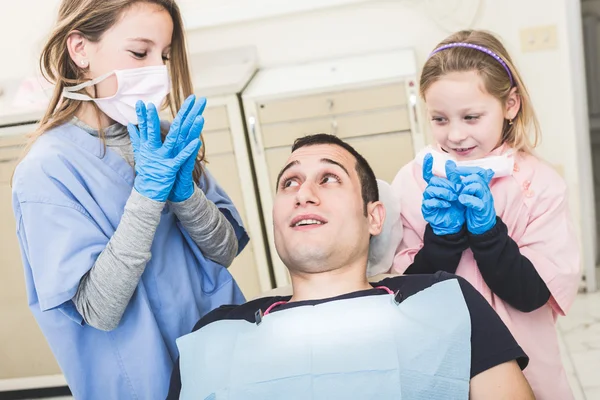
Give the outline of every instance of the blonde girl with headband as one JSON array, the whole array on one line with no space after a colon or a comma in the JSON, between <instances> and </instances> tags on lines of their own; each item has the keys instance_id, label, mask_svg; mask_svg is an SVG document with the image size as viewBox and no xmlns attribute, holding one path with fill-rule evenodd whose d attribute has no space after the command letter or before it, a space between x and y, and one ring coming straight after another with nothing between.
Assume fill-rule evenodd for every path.
<instances>
[{"instance_id":1,"label":"blonde girl with headband","mask_svg":"<svg viewBox=\"0 0 600 400\"><path fill-rule=\"evenodd\" d=\"M392 185L401 197L401 221L405 235L396 250L392 272L410 274L434 273L441 271L455 273L467 279L495 309L531 360L528 366L521 366L538 399L570 399L572 395L561 361L555 324L557 317L568 311L576 295L580 271L578 248L568 210L566 184L556 171L533 154L539 135L538 125L529 95L519 73L501 42L491 34L483 31L462 31L452 35L439 44L425 63L420 80L420 93L425 102L435 143L423 151L397 174Z\"/></svg>"},{"instance_id":2,"label":"blonde girl with headband","mask_svg":"<svg viewBox=\"0 0 600 400\"><path fill-rule=\"evenodd\" d=\"M226 268L249 241L238 212L229 198L204 166L201 136L205 99L193 96L180 10L174 0L61 0L57 23L41 54L42 71L56 85L50 104L13 175L13 204L26 278L29 306L43 332L76 399L164 399L167 394L170 375L178 354L175 339L189 332L202 316L223 304L243 304L244 297ZM164 102L175 115L172 125L160 123L157 111Z\"/></svg>"}]
</instances>

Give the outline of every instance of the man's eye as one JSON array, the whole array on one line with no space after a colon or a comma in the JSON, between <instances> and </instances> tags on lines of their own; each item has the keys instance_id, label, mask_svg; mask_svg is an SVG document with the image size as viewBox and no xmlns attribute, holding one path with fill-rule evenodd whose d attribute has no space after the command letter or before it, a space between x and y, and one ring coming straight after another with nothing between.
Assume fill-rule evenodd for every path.
<instances>
[{"instance_id":1,"label":"man's eye","mask_svg":"<svg viewBox=\"0 0 600 400\"><path fill-rule=\"evenodd\" d=\"M282 185L283 188L288 188L294 186L298 186L298 184L295 180L291 179L288 179L284 181Z\"/></svg>"},{"instance_id":2,"label":"man's eye","mask_svg":"<svg viewBox=\"0 0 600 400\"><path fill-rule=\"evenodd\" d=\"M333 183L340 182L340 180L338 176L331 174L327 174L329 175L324 176L322 180L322 183Z\"/></svg>"}]
</instances>

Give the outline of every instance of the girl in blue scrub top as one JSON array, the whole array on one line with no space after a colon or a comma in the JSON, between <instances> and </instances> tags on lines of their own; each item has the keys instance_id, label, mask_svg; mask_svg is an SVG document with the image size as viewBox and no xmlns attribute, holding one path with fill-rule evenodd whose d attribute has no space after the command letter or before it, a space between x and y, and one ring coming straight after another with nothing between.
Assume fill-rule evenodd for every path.
<instances>
[{"instance_id":1,"label":"girl in blue scrub top","mask_svg":"<svg viewBox=\"0 0 600 400\"><path fill-rule=\"evenodd\" d=\"M241 304L245 299L226 268L249 241L235 206L204 166L201 136L205 99L193 97L181 16L173 0L62 0L57 24L41 54L42 71L56 85L50 105L13 176L13 203L26 278L29 304L51 348L76 399L158 399L166 397L172 365L178 356L175 339L187 333L204 314L223 304ZM171 125L159 122L156 106L166 104L175 117Z\"/></svg>"}]
</instances>

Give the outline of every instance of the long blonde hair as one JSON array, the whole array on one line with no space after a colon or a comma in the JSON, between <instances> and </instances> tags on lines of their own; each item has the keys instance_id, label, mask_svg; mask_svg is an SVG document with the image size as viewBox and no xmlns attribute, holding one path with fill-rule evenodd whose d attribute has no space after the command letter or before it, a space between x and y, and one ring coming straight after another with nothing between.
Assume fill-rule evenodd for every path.
<instances>
[{"instance_id":1,"label":"long blonde hair","mask_svg":"<svg viewBox=\"0 0 600 400\"><path fill-rule=\"evenodd\" d=\"M174 0L62 0L59 10L57 23L43 48L40 58L40 67L42 75L51 83L55 85L49 105L36 130L28 136L28 141L21 159L25 156L37 139L46 132L71 120L83 104L79 101L63 98L61 94L65 86L75 85L86 81L82 71L70 57L67 47L67 40L71 32L78 31L89 41L98 43L104 33L114 25L128 8L137 3L150 3L164 8L171 16L173 23L173 32L170 57L167 63L171 79L171 91L166 100L166 105L173 117L187 96L194 92L188 62L183 24L179 8ZM199 152L193 178L198 181L202 173L201 163L204 159L205 150L204 143ZM100 138L105 145L104 133L100 130ZM99 118L100 110L93 103Z\"/></svg>"},{"instance_id":2,"label":"long blonde hair","mask_svg":"<svg viewBox=\"0 0 600 400\"><path fill-rule=\"evenodd\" d=\"M483 80L486 90L504 105L510 95L512 88L516 87L516 93L520 98L520 108L512 123L505 121L502 133L502 142L507 144L519 151L531 153L538 143L541 136L538 121L530 97L521 77L501 41L492 34L488 32L477 30L464 30L451 35L436 46L436 48L453 43L466 43L484 47L490 50L501 58L510 70L513 82L501 63L492 56L479 50L467 47L453 47L444 49L432 55L426 62L423 68L420 80L420 94L423 99L430 86L445 75L452 72L464 72L475 71Z\"/></svg>"}]
</instances>

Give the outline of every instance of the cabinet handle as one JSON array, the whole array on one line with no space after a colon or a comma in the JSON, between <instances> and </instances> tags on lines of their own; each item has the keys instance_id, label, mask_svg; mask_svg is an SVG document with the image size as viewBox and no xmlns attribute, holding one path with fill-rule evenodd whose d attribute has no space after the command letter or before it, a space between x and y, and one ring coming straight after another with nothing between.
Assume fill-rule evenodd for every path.
<instances>
[{"instance_id":1,"label":"cabinet handle","mask_svg":"<svg viewBox=\"0 0 600 400\"><path fill-rule=\"evenodd\" d=\"M337 136L338 123L337 122L334 118L331 122L331 134L335 136Z\"/></svg>"},{"instance_id":2,"label":"cabinet handle","mask_svg":"<svg viewBox=\"0 0 600 400\"><path fill-rule=\"evenodd\" d=\"M248 118L250 132L254 141L256 150L258 154L262 154L262 149L258 142L258 139L256 133L256 119L253 115Z\"/></svg>"},{"instance_id":3,"label":"cabinet handle","mask_svg":"<svg viewBox=\"0 0 600 400\"><path fill-rule=\"evenodd\" d=\"M411 93L409 97L409 103L410 103L413 116L416 125L419 126L419 119L417 109L417 98L416 94L412 93Z\"/></svg>"}]
</instances>

